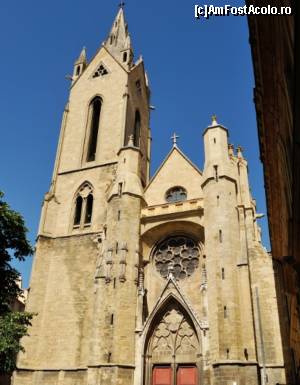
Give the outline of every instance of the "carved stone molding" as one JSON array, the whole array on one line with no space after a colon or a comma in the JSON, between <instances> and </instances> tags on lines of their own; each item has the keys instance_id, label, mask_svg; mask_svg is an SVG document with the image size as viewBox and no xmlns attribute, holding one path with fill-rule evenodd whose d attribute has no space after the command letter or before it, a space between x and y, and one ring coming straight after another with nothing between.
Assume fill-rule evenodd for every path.
<instances>
[{"instance_id":1,"label":"carved stone molding","mask_svg":"<svg viewBox=\"0 0 300 385\"><path fill-rule=\"evenodd\" d=\"M105 277L104 268L104 256L105 242L105 238L106 234L104 229L103 231L96 234L91 237L91 240L96 244L97 250L97 262L96 266L95 279L99 278L103 278Z\"/></svg>"}]
</instances>

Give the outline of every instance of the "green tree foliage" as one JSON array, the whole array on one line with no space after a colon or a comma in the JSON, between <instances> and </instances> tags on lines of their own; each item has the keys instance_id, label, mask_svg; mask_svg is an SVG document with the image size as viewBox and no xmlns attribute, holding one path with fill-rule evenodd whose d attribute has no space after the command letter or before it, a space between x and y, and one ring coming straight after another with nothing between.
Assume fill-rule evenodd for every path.
<instances>
[{"instance_id":1,"label":"green tree foliage","mask_svg":"<svg viewBox=\"0 0 300 385\"><path fill-rule=\"evenodd\" d=\"M17 297L23 294L17 283L20 274L11 265L11 261L15 258L20 261L24 261L25 257L31 255L33 250L26 237L27 231L23 218L19 213L11 209L9 205L3 200L4 195L0 190L0 373L10 374L15 368L16 356L19 351L23 349L19 342L20 338L27 334L27 329L34 314L23 312L12 312L11 305Z\"/></svg>"}]
</instances>

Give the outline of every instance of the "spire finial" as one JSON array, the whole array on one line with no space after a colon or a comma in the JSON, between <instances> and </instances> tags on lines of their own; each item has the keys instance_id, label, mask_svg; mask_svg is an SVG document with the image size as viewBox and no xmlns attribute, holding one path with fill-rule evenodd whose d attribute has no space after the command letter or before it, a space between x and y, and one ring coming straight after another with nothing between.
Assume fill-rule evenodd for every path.
<instances>
[{"instance_id":1,"label":"spire finial","mask_svg":"<svg viewBox=\"0 0 300 385\"><path fill-rule=\"evenodd\" d=\"M179 137L180 136L176 135L175 131L171 138L173 143L173 147L176 147L177 145L177 140Z\"/></svg>"},{"instance_id":2,"label":"spire finial","mask_svg":"<svg viewBox=\"0 0 300 385\"><path fill-rule=\"evenodd\" d=\"M217 117L214 113L214 115L212 115L212 124L211 125L213 126L218 124L217 121Z\"/></svg>"},{"instance_id":3,"label":"spire finial","mask_svg":"<svg viewBox=\"0 0 300 385\"><path fill-rule=\"evenodd\" d=\"M125 3L126 2L122 1L118 4L119 8L123 9L125 5Z\"/></svg>"}]
</instances>

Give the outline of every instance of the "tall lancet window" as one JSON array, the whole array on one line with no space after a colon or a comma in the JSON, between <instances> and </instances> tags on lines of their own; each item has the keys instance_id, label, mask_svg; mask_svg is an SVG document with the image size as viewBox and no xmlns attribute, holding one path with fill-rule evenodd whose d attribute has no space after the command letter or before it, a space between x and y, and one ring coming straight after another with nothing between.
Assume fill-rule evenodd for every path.
<instances>
[{"instance_id":1,"label":"tall lancet window","mask_svg":"<svg viewBox=\"0 0 300 385\"><path fill-rule=\"evenodd\" d=\"M135 114L134 130L133 133L133 142L135 147L139 147L140 143L140 137L141 119L140 114L138 110L137 110Z\"/></svg>"},{"instance_id":2,"label":"tall lancet window","mask_svg":"<svg viewBox=\"0 0 300 385\"><path fill-rule=\"evenodd\" d=\"M90 124L89 131L89 135L86 160L87 162L94 161L96 157L97 143L99 127L101 110L102 104L102 99L99 97L95 97L92 101L90 105L89 112L89 126Z\"/></svg>"}]
</instances>

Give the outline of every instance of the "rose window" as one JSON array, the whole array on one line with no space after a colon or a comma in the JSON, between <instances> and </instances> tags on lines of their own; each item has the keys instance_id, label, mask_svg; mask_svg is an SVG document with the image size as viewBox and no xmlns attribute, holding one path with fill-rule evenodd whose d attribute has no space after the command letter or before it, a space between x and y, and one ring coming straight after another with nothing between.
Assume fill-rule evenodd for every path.
<instances>
[{"instance_id":1,"label":"rose window","mask_svg":"<svg viewBox=\"0 0 300 385\"><path fill-rule=\"evenodd\" d=\"M200 252L199 247L195 241L190 238L183 236L175 236L167 239L158 245L154 255L154 260L156 268L163 278L167 277L169 272L171 271L176 280L183 279L191 275L198 266Z\"/></svg>"}]
</instances>

